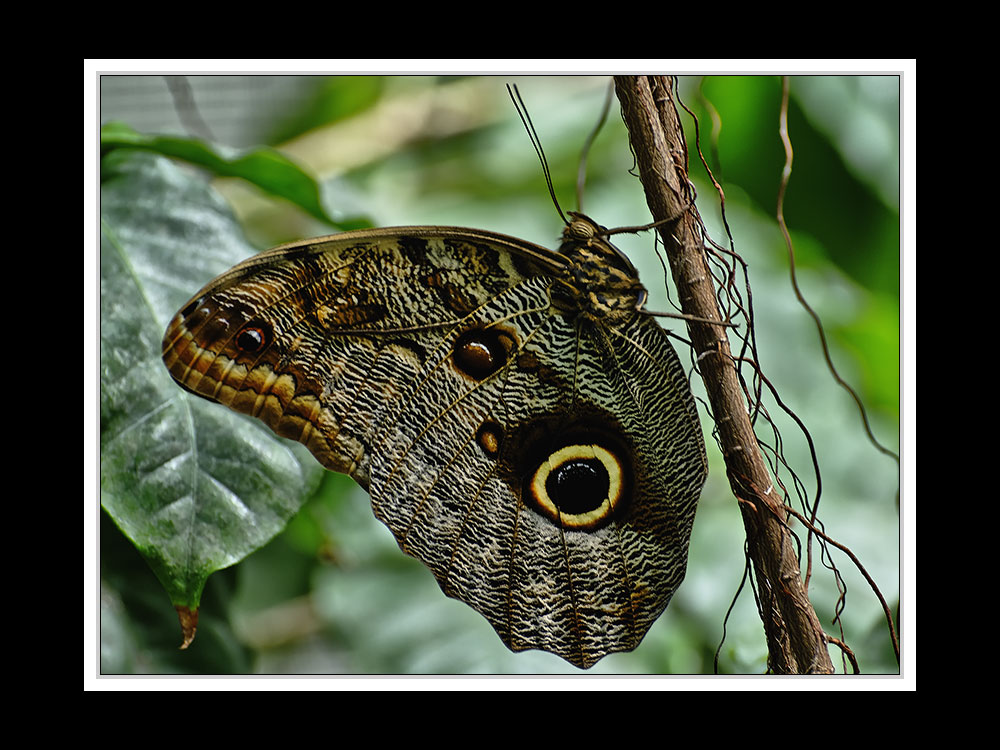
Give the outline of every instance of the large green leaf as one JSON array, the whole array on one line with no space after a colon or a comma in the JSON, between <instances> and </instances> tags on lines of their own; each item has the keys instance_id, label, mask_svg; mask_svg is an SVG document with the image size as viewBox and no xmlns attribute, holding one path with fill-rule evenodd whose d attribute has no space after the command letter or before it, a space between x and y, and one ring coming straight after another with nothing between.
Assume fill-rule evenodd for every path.
<instances>
[{"instance_id":1,"label":"large green leaf","mask_svg":"<svg viewBox=\"0 0 1000 750\"><path fill-rule=\"evenodd\" d=\"M104 509L150 564L175 605L196 609L208 575L239 561L280 532L317 485L323 469L299 446L277 439L263 426L187 393L173 383L160 359L161 339L170 316L209 279L252 253L225 202L201 180L162 158L138 152L116 151L104 158L101 209L101 496Z\"/></svg>"}]
</instances>

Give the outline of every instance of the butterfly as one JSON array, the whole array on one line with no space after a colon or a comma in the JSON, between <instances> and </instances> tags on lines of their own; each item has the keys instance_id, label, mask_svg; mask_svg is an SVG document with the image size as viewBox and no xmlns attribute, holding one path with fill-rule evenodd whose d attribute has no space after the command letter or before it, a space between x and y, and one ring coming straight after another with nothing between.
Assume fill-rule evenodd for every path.
<instances>
[{"instance_id":1,"label":"butterfly","mask_svg":"<svg viewBox=\"0 0 1000 750\"><path fill-rule=\"evenodd\" d=\"M634 649L665 608L684 576L693 517L707 471L703 437L685 372L663 328L642 309L647 294L632 263L606 239L607 230L582 214L571 213L558 253L510 236L474 229L426 226L361 230L284 245L245 261L206 285L173 317L163 340L163 359L175 381L189 391L259 419L279 435L299 441L328 469L350 475L370 494L374 514L391 530L402 550L431 569L445 594L465 602L484 615L510 650L543 649L585 669L609 653Z\"/></svg>"}]
</instances>

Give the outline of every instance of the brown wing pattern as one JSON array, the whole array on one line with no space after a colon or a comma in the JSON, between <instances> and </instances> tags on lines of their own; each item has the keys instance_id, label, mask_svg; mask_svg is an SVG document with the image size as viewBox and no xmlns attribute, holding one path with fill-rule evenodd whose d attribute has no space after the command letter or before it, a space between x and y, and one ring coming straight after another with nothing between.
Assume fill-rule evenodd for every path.
<instances>
[{"instance_id":1,"label":"brown wing pattern","mask_svg":"<svg viewBox=\"0 0 1000 750\"><path fill-rule=\"evenodd\" d=\"M349 474L370 492L374 513L391 529L402 549L427 564L447 595L463 600L485 616L511 650L542 648L586 668L610 652L634 649L682 581L695 508L705 476L704 444L685 373L662 328L634 309L610 313L600 289L602 266L588 267L572 252L561 256L512 238L473 230L421 227L353 233L280 248L247 261L205 287L172 321L164 339L164 360L173 377L188 390L259 418L279 434L303 442L326 468Z\"/></svg>"}]
</instances>

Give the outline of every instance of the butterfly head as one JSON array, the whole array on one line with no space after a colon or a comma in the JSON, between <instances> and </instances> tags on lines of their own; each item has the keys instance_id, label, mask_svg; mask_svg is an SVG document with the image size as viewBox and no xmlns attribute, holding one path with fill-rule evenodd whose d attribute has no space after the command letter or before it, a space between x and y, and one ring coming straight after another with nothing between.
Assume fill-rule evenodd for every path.
<instances>
[{"instance_id":1,"label":"butterfly head","mask_svg":"<svg viewBox=\"0 0 1000 750\"><path fill-rule=\"evenodd\" d=\"M639 280L637 270L625 254L606 239L608 230L580 212L570 212L571 220L565 227L559 252L571 261L566 275L567 299L586 319L609 322L633 314L643 306L649 293Z\"/></svg>"}]
</instances>

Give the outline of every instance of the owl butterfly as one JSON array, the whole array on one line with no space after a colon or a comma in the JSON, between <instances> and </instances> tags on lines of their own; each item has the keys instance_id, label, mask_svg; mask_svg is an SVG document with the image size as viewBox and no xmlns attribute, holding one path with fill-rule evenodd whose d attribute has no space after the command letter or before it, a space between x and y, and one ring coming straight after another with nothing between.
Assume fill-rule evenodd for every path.
<instances>
[{"instance_id":1,"label":"owl butterfly","mask_svg":"<svg viewBox=\"0 0 1000 750\"><path fill-rule=\"evenodd\" d=\"M455 227L419 226L363 230L287 244L249 259L207 284L172 320L163 339L163 359L173 378L187 390L264 421L276 434L302 442L326 468L352 476L370 495L374 513L392 532L402 550L427 564L446 595L462 600L483 614L511 650L545 649L584 669L611 653L634 649L660 614L683 579L695 508L707 473L703 438L686 374L662 327L641 309L647 294L629 260L606 239L607 231L582 214L571 213L557 252L500 233Z\"/></svg>"}]
</instances>

